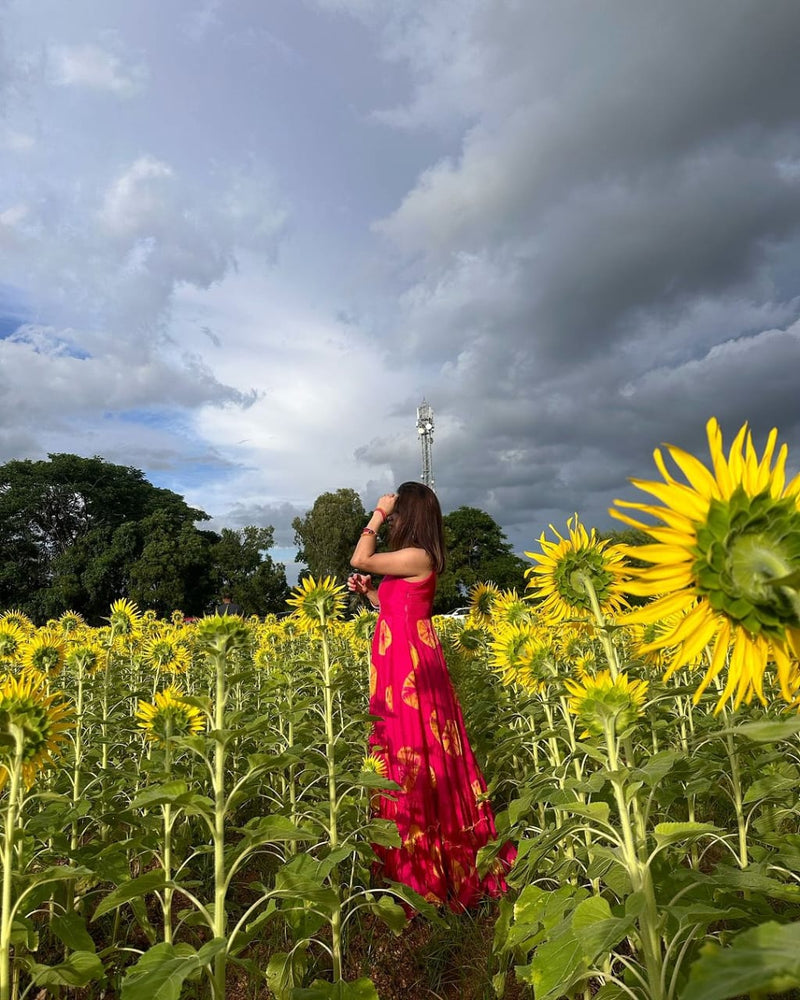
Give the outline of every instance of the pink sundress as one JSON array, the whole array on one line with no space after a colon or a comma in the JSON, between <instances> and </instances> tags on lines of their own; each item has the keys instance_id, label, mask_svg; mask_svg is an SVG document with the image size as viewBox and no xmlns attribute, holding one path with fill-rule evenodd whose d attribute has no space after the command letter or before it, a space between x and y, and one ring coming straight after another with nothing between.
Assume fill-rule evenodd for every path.
<instances>
[{"instance_id":1,"label":"pink sundress","mask_svg":"<svg viewBox=\"0 0 800 1000\"><path fill-rule=\"evenodd\" d=\"M410 582L398 577L385 577L379 588L380 612L373 640L370 677L370 713L379 717L370 736L370 750L387 762L387 776L401 786L402 791L376 797L377 814L396 822L402 841L401 848L373 847L379 861L377 871L388 879L408 885L432 903L447 903L453 910L468 907L485 895L496 896L506 890L504 875L515 858L515 847L505 843L491 871L481 880L476 869L476 851L497 836L492 809L485 797L486 784L465 733L462 712L450 679L440 643L430 618L437 576L433 573L422 581Z\"/></svg>"}]
</instances>

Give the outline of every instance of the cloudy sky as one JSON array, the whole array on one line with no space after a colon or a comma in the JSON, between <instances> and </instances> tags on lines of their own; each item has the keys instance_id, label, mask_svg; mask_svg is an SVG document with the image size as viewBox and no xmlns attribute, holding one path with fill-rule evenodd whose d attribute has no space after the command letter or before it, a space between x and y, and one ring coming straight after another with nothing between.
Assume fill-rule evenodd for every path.
<instances>
[{"instance_id":1,"label":"cloudy sky","mask_svg":"<svg viewBox=\"0 0 800 1000\"><path fill-rule=\"evenodd\" d=\"M800 4L778 0L147 0L0 0L0 461L67 451L137 467L212 515L214 527L273 523L286 561L295 555L290 521L324 491L353 486L369 504L398 482L421 475L415 411L424 396L435 409L434 473L445 511L467 503L491 512L519 552L576 509L587 523L609 528L607 507L632 475L651 477L653 448L665 440L705 454L704 423L715 414L728 438L748 420L760 446L772 425L790 445L790 467L800 465Z\"/></svg>"}]
</instances>

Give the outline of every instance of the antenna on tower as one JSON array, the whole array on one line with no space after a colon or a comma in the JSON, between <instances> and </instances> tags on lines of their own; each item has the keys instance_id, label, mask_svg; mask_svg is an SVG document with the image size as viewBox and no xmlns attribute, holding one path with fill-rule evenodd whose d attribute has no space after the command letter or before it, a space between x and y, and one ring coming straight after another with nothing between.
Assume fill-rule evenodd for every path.
<instances>
[{"instance_id":1,"label":"antenna on tower","mask_svg":"<svg viewBox=\"0 0 800 1000\"><path fill-rule=\"evenodd\" d=\"M421 478L422 482L433 490L435 489L432 464L432 448L434 425L433 410L424 398L421 404L417 409L417 421L416 425L422 448L422 469Z\"/></svg>"}]
</instances>

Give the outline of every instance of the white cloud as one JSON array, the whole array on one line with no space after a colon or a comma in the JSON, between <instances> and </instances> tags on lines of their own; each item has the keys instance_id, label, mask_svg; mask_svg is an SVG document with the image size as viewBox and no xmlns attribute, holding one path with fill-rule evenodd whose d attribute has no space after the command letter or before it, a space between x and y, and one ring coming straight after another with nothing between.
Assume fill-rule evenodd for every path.
<instances>
[{"instance_id":1,"label":"white cloud","mask_svg":"<svg viewBox=\"0 0 800 1000\"><path fill-rule=\"evenodd\" d=\"M121 97L131 97L141 90L147 79L147 69L141 64L125 64L119 56L95 44L86 43L81 45L52 45L49 51L52 79L56 86L85 88L98 91L106 91Z\"/></svg>"},{"instance_id":2,"label":"white cloud","mask_svg":"<svg viewBox=\"0 0 800 1000\"><path fill-rule=\"evenodd\" d=\"M22 203L18 203L9 207L0 213L0 226L5 226L11 228L15 227L24 220L28 213L28 206Z\"/></svg>"},{"instance_id":3,"label":"white cloud","mask_svg":"<svg viewBox=\"0 0 800 1000\"><path fill-rule=\"evenodd\" d=\"M112 182L106 192L100 213L100 221L111 235L121 237L137 236L143 232L150 233L161 228L163 216L168 204L163 182L173 178L173 169L151 156L143 156L127 167L117 179Z\"/></svg>"}]
</instances>

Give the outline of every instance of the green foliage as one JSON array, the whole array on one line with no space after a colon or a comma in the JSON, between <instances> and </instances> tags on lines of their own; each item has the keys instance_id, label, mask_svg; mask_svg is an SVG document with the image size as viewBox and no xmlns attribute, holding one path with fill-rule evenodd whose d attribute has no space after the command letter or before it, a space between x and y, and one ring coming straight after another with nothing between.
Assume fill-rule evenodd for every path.
<instances>
[{"instance_id":1,"label":"green foliage","mask_svg":"<svg viewBox=\"0 0 800 1000\"><path fill-rule=\"evenodd\" d=\"M489 514L477 508L463 506L443 516L447 554L447 568L438 581L435 611L442 613L464 604L469 588L478 582L493 581L500 589L514 589L523 594L525 586L524 573L529 563L515 555L502 529Z\"/></svg>"},{"instance_id":2,"label":"green foliage","mask_svg":"<svg viewBox=\"0 0 800 1000\"><path fill-rule=\"evenodd\" d=\"M179 536L182 544L202 548L202 535L193 525L208 518L203 511L189 507L178 494L152 486L137 469L115 465L98 457L84 458L69 454L52 454L47 461L15 460L0 466L0 605L19 607L38 621L58 615L69 606L94 620L107 610L110 600L129 595L133 586L141 595L152 594L159 608L178 592L184 600L196 597L192 592L197 571L197 552L190 551L161 587L155 577L177 549L164 538L170 531Z\"/></svg>"},{"instance_id":3,"label":"green foliage","mask_svg":"<svg viewBox=\"0 0 800 1000\"><path fill-rule=\"evenodd\" d=\"M219 539L212 547L211 552L216 578L217 591L229 590L234 601L244 609L245 614L264 615L283 611L290 593L283 564L275 563L268 554L274 543L274 532L272 526L264 527L247 526L237 531L226 528L221 529Z\"/></svg>"},{"instance_id":4,"label":"green foliage","mask_svg":"<svg viewBox=\"0 0 800 1000\"><path fill-rule=\"evenodd\" d=\"M180 495L151 485L137 469L111 464L98 457L89 459L67 454L54 454L46 461L11 461L0 467L0 606L19 608L40 623L70 608L99 623L113 600L125 596L165 617L176 607L193 616L203 615L223 587L230 588L247 613L265 614L281 610L289 593L283 565L274 563L267 553L274 543L272 527L247 526L239 531L223 529L221 535L196 527L209 516L187 505Z\"/></svg>"},{"instance_id":5,"label":"green foliage","mask_svg":"<svg viewBox=\"0 0 800 1000\"><path fill-rule=\"evenodd\" d=\"M344 580L351 571L350 558L367 518L366 511L357 492L348 488L341 488L334 493L328 492L321 494L303 518L295 518L292 525L295 532L295 541L299 548L297 559L307 566L309 574L316 578L331 576Z\"/></svg>"}]
</instances>

